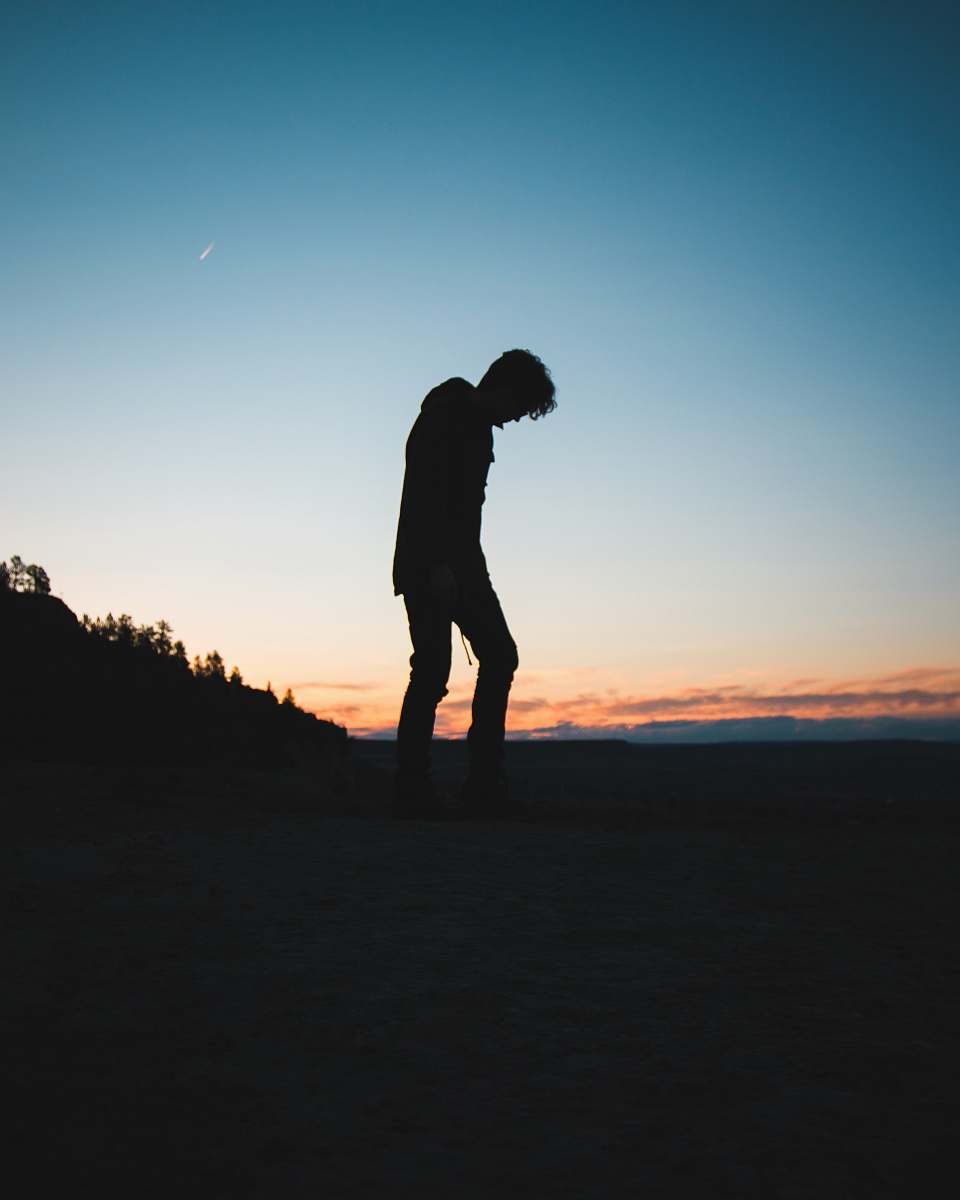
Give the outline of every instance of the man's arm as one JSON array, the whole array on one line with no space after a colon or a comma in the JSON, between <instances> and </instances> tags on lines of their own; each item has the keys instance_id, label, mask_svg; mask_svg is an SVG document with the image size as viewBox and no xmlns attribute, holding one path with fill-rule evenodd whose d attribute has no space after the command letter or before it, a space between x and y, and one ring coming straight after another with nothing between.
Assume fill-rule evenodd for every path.
<instances>
[{"instance_id":1,"label":"man's arm","mask_svg":"<svg viewBox=\"0 0 960 1200\"><path fill-rule=\"evenodd\" d=\"M450 564L456 551L453 515L453 491L458 485L455 459L456 443L452 407L449 403L435 405L431 412L422 414L416 468L420 483L419 491L421 527L431 590L442 596L453 596L456 592L456 580Z\"/></svg>"}]
</instances>

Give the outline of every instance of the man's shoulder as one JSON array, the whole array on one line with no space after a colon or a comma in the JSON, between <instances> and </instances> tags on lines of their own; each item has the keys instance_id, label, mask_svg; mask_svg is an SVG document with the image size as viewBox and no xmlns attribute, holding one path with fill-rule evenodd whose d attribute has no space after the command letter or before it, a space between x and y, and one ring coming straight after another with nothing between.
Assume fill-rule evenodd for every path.
<instances>
[{"instance_id":1,"label":"man's shoulder","mask_svg":"<svg viewBox=\"0 0 960 1200\"><path fill-rule=\"evenodd\" d=\"M472 397L476 389L466 380L460 377L452 377L432 389L426 396L421 405L421 412L426 413L438 408Z\"/></svg>"}]
</instances>

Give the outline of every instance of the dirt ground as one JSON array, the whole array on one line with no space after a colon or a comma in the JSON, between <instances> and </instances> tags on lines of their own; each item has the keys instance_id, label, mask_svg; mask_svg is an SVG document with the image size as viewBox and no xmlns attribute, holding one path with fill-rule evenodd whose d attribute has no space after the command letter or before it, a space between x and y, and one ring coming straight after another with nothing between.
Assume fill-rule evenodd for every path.
<instances>
[{"instance_id":1,"label":"dirt ground","mask_svg":"<svg viewBox=\"0 0 960 1200\"><path fill-rule=\"evenodd\" d=\"M390 822L371 800L380 776L365 775L366 802L323 809L288 783L237 777L227 789L165 775L24 768L11 777L5 876L12 885L2 1009L10 1138L6 1175L21 1157L35 1194L248 1197L484 1196L519 1197L724 1196L822 1200L930 1195L957 1133L960 1030L955 898L960 829L941 813L909 821L844 817L816 822L640 821L619 829L533 819L515 824Z\"/></svg>"}]
</instances>

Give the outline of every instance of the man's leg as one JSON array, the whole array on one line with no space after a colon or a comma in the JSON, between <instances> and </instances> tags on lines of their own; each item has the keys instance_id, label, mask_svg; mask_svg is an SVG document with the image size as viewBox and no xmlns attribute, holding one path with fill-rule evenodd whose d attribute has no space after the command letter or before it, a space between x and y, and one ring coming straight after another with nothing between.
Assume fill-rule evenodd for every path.
<instances>
[{"instance_id":1,"label":"man's leg","mask_svg":"<svg viewBox=\"0 0 960 1200\"><path fill-rule=\"evenodd\" d=\"M482 805L484 791L490 793L492 799L505 799L505 779L503 771L503 752L506 714L510 688L518 663L517 647L508 628L497 596L487 579L484 584L468 591L462 596L455 611L455 619L475 651L478 661L478 673L472 707L472 722L468 735L470 766L469 791L473 791Z\"/></svg>"},{"instance_id":2,"label":"man's leg","mask_svg":"<svg viewBox=\"0 0 960 1200\"><path fill-rule=\"evenodd\" d=\"M431 747L437 705L446 694L451 664L451 614L448 606L431 595L426 587L404 594L413 650L410 660L410 678L403 701L397 731L398 766L396 796L401 806L406 803L415 804L430 789Z\"/></svg>"}]
</instances>

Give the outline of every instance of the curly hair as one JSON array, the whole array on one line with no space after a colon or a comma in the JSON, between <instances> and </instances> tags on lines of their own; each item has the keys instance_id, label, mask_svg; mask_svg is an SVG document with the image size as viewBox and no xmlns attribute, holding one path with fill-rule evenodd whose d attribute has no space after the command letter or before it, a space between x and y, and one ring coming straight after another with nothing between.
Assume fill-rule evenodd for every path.
<instances>
[{"instance_id":1,"label":"curly hair","mask_svg":"<svg viewBox=\"0 0 960 1200\"><path fill-rule=\"evenodd\" d=\"M489 386L507 386L515 389L529 397L528 415L535 420L553 411L557 405L555 397L556 390L549 370L539 357L524 349L513 349L505 352L489 367L481 381Z\"/></svg>"}]
</instances>

